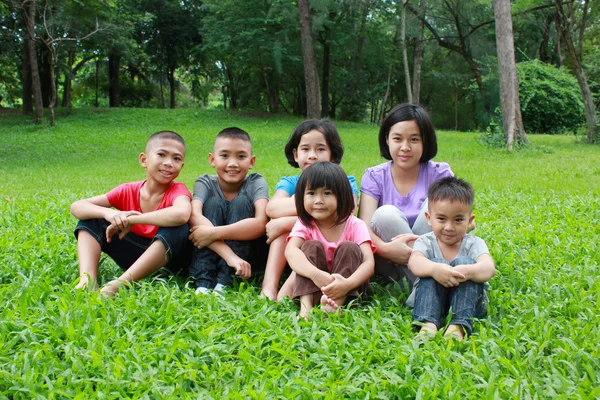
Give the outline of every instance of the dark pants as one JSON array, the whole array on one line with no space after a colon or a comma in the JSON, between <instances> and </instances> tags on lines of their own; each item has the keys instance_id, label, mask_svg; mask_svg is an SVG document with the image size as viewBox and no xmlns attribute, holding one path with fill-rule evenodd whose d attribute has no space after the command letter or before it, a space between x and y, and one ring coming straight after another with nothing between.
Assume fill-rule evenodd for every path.
<instances>
[{"instance_id":1,"label":"dark pants","mask_svg":"<svg viewBox=\"0 0 600 400\"><path fill-rule=\"evenodd\" d=\"M196 288L203 287L213 289L217 283L227 286L231 286L233 269L227 265L225 261L216 253L207 247L199 249L194 247L191 262L189 266L189 274L193 279ZM244 219L254 217L254 206L250 199L244 195L238 195L233 200L229 201L216 197L209 198L203 205L203 215L215 226L219 226L230 225ZM248 262L252 241L242 241L226 240L225 242L232 250L237 255Z\"/></svg>"},{"instance_id":2,"label":"dark pants","mask_svg":"<svg viewBox=\"0 0 600 400\"><path fill-rule=\"evenodd\" d=\"M160 227L157 232L154 238L148 238L137 235L130 232L121 239L115 234L109 244L106 240L106 230L110 223L103 219L91 219L89 220L80 220L77 225L74 232L76 239L80 230L84 230L93 236L101 246L101 250L113 259L123 270L127 270L148 248L155 240L160 240L166 249L165 258L165 268L169 269L172 273L177 273L184 269L189 263L191 251L188 238L189 232L188 224L174 227Z\"/></svg>"},{"instance_id":3,"label":"dark pants","mask_svg":"<svg viewBox=\"0 0 600 400\"><path fill-rule=\"evenodd\" d=\"M358 268L362 262L362 252L359 246L355 243L347 241L342 242L335 251L333 260L331 270L328 269L328 264L324 247L322 243L316 240L311 240L303 242L301 249L311 263L319 269L332 274L336 273L346 278L350 277ZM312 280L303 276L297 275L295 281L293 291L293 297L295 298L310 294L313 294L313 304L317 304L320 300L323 294L320 288L316 286ZM367 294L369 287L368 281L366 283L352 290L348 293L348 298L354 298L360 295Z\"/></svg>"},{"instance_id":4,"label":"dark pants","mask_svg":"<svg viewBox=\"0 0 600 400\"><path fill-rule=\"evenodd\" d=\"M450 308L452 309L452 318L450 324L462 325L469 336L472 332L473 318L484 318L487 314L487 305L484 294L484 284L471 281L464 282L455 287L445 287L432 278L421 278L416 286L415 301L413 312L413 323L419 323L430 322L435 324L439 329L445 320ZM470 264L474 264L475 260L468 258L466 259L456 259L451 263L443 259L433 259L432 262L444 263L452 266Z\"/></svg>"}]
</instances>

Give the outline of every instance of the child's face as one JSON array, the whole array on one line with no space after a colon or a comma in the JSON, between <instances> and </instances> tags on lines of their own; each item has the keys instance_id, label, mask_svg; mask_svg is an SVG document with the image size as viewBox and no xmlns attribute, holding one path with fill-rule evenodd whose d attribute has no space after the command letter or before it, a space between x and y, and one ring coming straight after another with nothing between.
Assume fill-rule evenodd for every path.
<instances>
[{"instance_id":1,"label":"child's face","mask_svg":"<svg viewBox=\"0 0 600 400\"><path fill-rule=\"evenodd\" d=\"M304 207L307 213L311 215L316 221L318 225L322 225L328 227L332 225L335 219L337 210L337 198L331 190L327 188L320 188L316 189L310 188L306 188L304 194Z\"/></svg>"},{"instance_id":2,"label":"child's face","mask_svg":"<svg viewBox=\"0 0 600 400\"><path fill-rule=\"evenodd\" d=\"M409 170L414 168L419 167L421 158L423 153L423 143L419 127L415 120L403 121L392 125L387 140L390 154L395 165L405 170Z\"/></svg>"},{"instance_id":3,"label":"child's face","mask_svg":"<svg viewBox=\"0 0 600 400\"><path fill-rule=\"evenodd\" d=\"M469 224L473 221L474 217L472 214L472 207L468 205L458 201L440 200L442 201L429 202L429 212L425 213L434 234L439 241L449 246L460 244L467 231Z\"/></svg>"},{"instance_id":4,"label":"child's face","mask_svg":"<svg viewBox=\"0 0 600 400\"><path fill-rule=\"evenodd\" d=\"M247 175L249 169L253 168L255 161L255 156L252 155L252 147L250 142L244 140L232 138L218 138L214 143L213 153L209 153L209 161L212 167L215 168L220 181L227 183L234 184L242 182Z\"/></svg>"},{"instance_id":5,"label":"child's face","mask_svg":"<svg viewBox=\"0 0 600 400\"><path fill-rule=\"evenodd\" d=\"M170 184L179 174L184 165L185 149L184 145L175 140L169 139L156 139L148 143L145 152L140 154L140 163L146 170L147 179L152 180L160 184Z\"/></svg>"},{"instance_id":6,"label":"child's face","mask_svg":"<svg viewBox=\"0 0 600 400\"><path fill-rule=\"evenodd\" d=\"M297 148L293 150L294 159L302 170L311 165L317 162L324 161L331 161L331 151L327 143L325 136L320 131L312 130L301 136L301 138Z\"/></svg>"}]
</instances>

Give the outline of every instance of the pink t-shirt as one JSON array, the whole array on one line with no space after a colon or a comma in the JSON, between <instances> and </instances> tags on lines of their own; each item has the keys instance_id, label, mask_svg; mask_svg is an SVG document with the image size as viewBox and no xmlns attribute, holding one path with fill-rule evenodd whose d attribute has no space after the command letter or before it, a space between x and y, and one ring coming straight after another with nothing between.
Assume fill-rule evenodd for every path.
<instances>
[{"instance_id":1,"label":"pink t-shirt","mask_svg":"<svg viewBox=\"0 0 600 400\"><path fill-rule=\"evenodd\" d=\"M140 201L140 193L141 187L147 182L145 181L126 183L118 186L107 193L107 197L111 206L121 211L136 211L141 212ZM164 194L162 199L156 210L163 209L172 206L176 198L183 195L191 199L191 193L184 183L177 182L172 182L170 186ZM158 226L152 225L135 224L130 231L137 235L148 238L153 238L156 234L158 230Z\"/></svg>"},{"instance_id":2,"label":"pink t-shirt","mask_svg":"<svg viewBox=\"0 0 600 400\"><path fill-rule=\"evenodd\" d=\"M342 242L347 241L353 242L359 245L365 242L369 243L374 254L377 248L373 245L366 225L363 221L352 215L346 221L342 234L337 242L328 242L319 229L314 223L311 227L307 227L298 219L287 239L288 242L292 237L300 237L306 241L311 240L317 240L322 243L325 249L328 265L328 269L331 270L334 253L337 248Z\"/></svg>"}]
</instances>

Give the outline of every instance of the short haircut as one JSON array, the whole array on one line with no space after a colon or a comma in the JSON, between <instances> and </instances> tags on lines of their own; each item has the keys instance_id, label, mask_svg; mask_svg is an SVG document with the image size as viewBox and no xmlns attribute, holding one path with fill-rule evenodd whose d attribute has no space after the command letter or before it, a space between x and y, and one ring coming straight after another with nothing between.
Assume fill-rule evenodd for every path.
<instances>
[{"instance_id":1,"label":"short haircut","mask_svg":"<svg viewBox=\"0 0 600 400\"><path fill-rule=\"evenodd\" d=\"M251 145L252 143L251 138L247 132L237 127L229 127L220 131L215 138L215 143L218 139L223 138L238 139L249 142Z\"/></svg>"},{"instance_id":2,"label":"short haircut","mask_svg":"<svg viewBox=\"0 0 600 400\"><path fill-rule=\"evenodd\" d=\"M434 158L437 153L437 140L434 126L432 121L426 110L422 106L411 104L399 104L392 109L388 114L380 127L379 138L380 155L387 160L392 160L387 141L391 127L399 122L408 121L415 121L419 128L421 137L423 144L423 153L419 161L420 163L424 163Z\"/></svg>"},{"instance_id":3,"label":"short haircut","mask_svg":"<svg viewBox=\"0 0 600 400\"><path fill-rule=\"evenodd\" d=\"M343 169L337 164L330 162L318 162L304 169L296 185L294 196L298 217L306 226L310 226L314 219L306 210L304 206L304 194L306 189L312 189L327 188L331 190L337 199L337 208L335 222L337 224L343 223L349 218L353 211L355 206L352 189L347 176Z\"/></svg>"},{"instance_id":4,"label":"short haircut","mask_svg":"<svg viewBox=\"0 0 600 400\"><path fill-rule=\"evenodd\" d=\"M149 137L146 143L146 147L147 149L150 144L150 143L156 140L173 140L178 142L183 145L183 146L185 150L185 142L183 138L177 133L173 131L169 131L165 130L166 131L160 131L153 134Z\"/></svg>"},{"instance_id":5,"label":"short haircut","mask_svg":"<svg viewBox=\"0 0 600 400\"><path fill-rule=\"evenodd\" d=\"M340 136L334 124L328 119L311 119L303 122L296 127L292 132L285 146L285 154L289 164L293 167L297 168L299 167L298 163L294 160L293 150L298 148L302 136L312 130L317 130L323 134L331 152L331 162L338 164L341 162L343 156L344 150Z\"/></svg>"},{"instance_id":6,"label":"short haircut","mask_svg":"<svg viewBox=\"0 0 600 400\"><path fill-rule=\"evenodd\" d=\"M474 202L474 191L472 185L466 181L462 179L450 176L451 177L445 177L433 182L429 187L428 192L428 198L429 204L439 201L459 202L472 207Z\"/></svg>"}]
</instances>

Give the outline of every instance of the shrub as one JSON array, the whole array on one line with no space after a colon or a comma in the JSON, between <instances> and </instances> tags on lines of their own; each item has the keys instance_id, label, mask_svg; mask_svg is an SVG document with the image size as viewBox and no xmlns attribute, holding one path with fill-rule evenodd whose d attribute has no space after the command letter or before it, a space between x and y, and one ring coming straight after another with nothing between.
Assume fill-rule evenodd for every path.
<instances>
[{"instance_id":1,"label":"shrub","mask_svg":"<svg viewBox=\"0 0 600 400\"><path fill-rule=\"evenodd\" d=\"M537 61L519 62L517 69L519 84L519 90L522 113L525 130L529 133L558 133L568 130L575 130L585 122L584 108L576 79L564 69L559 69L551 65Z\"/></svg>"}]
</instances>

